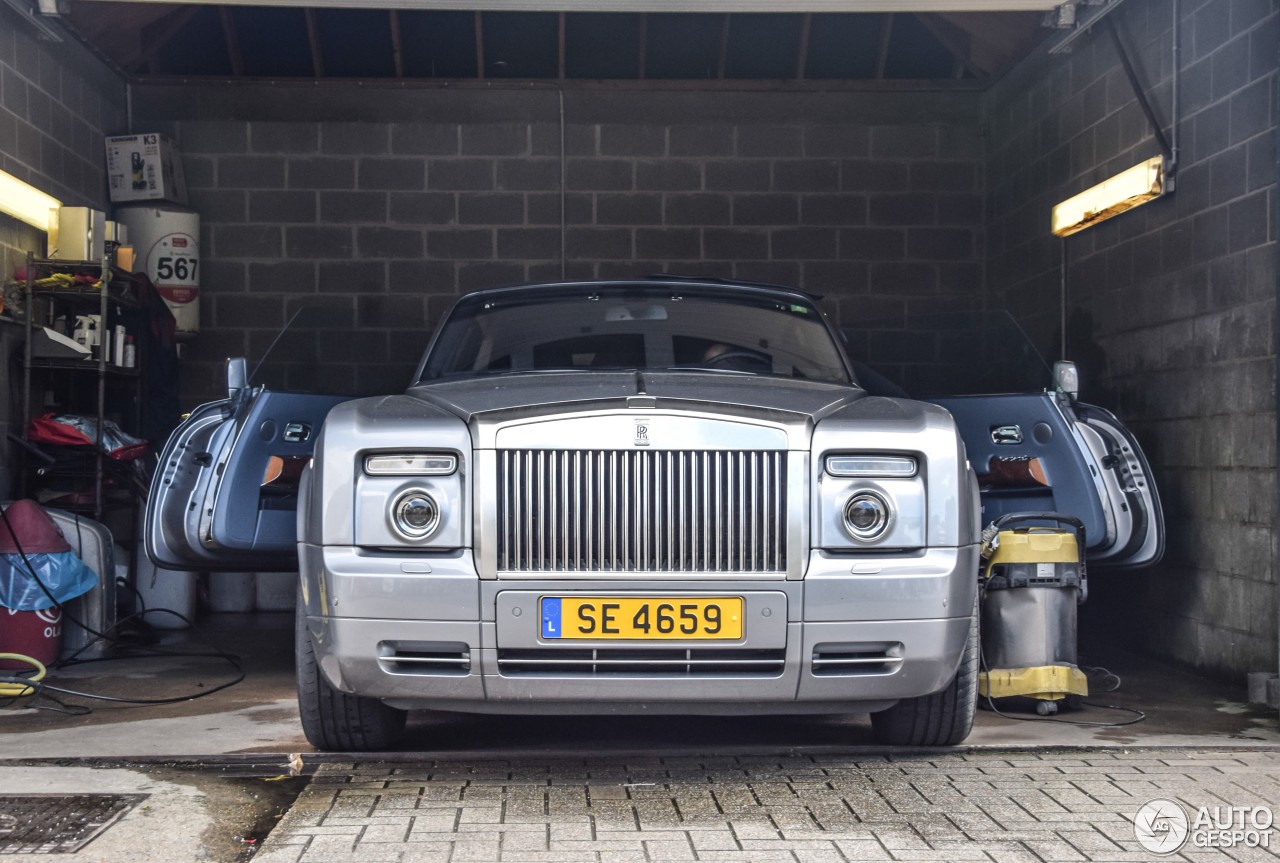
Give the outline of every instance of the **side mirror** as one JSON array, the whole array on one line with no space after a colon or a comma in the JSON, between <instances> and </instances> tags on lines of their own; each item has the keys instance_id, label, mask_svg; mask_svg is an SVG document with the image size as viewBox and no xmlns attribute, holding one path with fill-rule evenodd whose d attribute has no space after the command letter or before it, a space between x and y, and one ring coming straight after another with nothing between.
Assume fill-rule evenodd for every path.
<instances>
[{"instance_id":1,"label":"side mirror","mask_svg":"<svg viewBox=\"0 0 1280 863\"><path fill-rule=\"evenodd\" d=\"M241 391L248 387L248 379L247 360L242 357L228 359L226 363L226 374L228 398L235 399Z\"/></svg>"},{"instance_id":2,"label":"side mirror","mask_svg":"<svg viewBox=\"0 0 1280 863\"><path fill-rule=\"evenodd\" d=\"M1058 361L1054 363L1053 372L1055 391L1065 395L1074 402L1079 396L1079 377L1076 365L1070 361Z\"/></svg>"}]
</instances>

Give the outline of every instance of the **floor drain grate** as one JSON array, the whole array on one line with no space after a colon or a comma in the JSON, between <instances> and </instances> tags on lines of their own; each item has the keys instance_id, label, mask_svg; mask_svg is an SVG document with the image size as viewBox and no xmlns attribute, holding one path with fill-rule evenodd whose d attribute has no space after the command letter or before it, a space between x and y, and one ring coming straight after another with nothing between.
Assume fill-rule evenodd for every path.
<instances>
[{"instance_id":1,"label":"floor drain grate","mask_svg":"<svg viewBox=\"0 0 1280 863\"><path fill-rule=\"evenodd\" d=\"M74 854L149 795L142 794L78 794L72 795L34 794L30 795L0 795L0 854Z\"/></svg>"}]
</instances>

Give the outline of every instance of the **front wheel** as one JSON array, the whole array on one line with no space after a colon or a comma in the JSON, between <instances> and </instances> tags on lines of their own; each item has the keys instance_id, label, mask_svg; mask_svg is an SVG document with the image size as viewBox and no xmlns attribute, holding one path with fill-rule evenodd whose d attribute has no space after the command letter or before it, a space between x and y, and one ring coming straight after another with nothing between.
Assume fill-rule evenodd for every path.
<instances>
[{"instance_id":1,"label":"front wheel","mask_svg":"<svg viewBox=\"0 0 1280 863\"><path fill-rule=\"evenodd\" d=\"M402 737L407 715L406 711L393 708L376 699L344 693L333 688L320 671L311 638L307 631L305 608L299 595L295 626L295 645L298 703L304 733L309 742L321 751L378 751L394 747Z\"/></svg>"},{"instance_id":2,"label":"front wheel","mask_svg":"<svg viewBox=\"0 0 1280 863\"><path fill-rule=\"evenodd\" d=\"M971 731L977 704L979 668L979 637L977 605L976 601L963 654L957 673L948 686L937 693L901 700L891 708L871 714L874 735L878 743L899 746L952 746L963 742Z\"/></svg>"}]
</instances>

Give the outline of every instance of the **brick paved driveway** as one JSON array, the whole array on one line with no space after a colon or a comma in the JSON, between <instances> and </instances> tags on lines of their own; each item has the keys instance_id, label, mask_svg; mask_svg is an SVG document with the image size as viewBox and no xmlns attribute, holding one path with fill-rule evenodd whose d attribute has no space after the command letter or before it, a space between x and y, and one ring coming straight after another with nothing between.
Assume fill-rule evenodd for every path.
<instances>
[{"instance_id":1,"label":"brick paved driveway","mask_svg":"<svg viewBox=\"0 0 1280 863\"><path fill-rule=\"evenodd\" d=\"M1131 825L1139 806L1157 797L1177 801L1193 815L1198 806L1280 806L1280 749L1224 750L1183 749L991 751L903 754L794 754L779 756L605 756L586 758L440 760L415 763L326 763L267 841L254 863L521 861L559 863L626 861L709 861L815 863L864 860L989 861L1274 860L1267 848L1203 849L1188 843L1180 852L1162 858L1141 849Z\"/></svg>"}]
</instances>

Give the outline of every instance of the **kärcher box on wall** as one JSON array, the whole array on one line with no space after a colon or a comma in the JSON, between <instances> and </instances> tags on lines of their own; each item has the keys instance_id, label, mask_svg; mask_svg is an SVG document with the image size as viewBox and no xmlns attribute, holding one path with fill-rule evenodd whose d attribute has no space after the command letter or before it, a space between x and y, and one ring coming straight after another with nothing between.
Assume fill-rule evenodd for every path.
<instances>
[{"instance_id":1,"label":"k\u00e4rcher box on wall","mask_svg":"<svg viewBox=\"0 0 1280 863\"><path fill-rule=\"evenodd\" d=\"M105 141L109 192L111 200L117 203L137 201L165 200L183 205L187 204L187 194L180 155L168 137L154 133L108 137Z\"/></svg>"}]
</instances>

